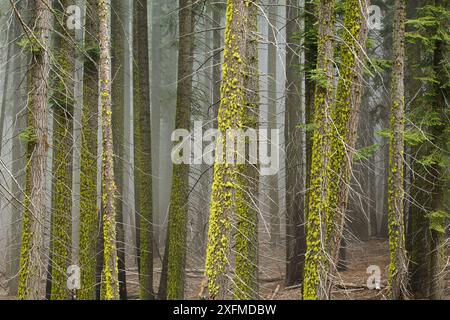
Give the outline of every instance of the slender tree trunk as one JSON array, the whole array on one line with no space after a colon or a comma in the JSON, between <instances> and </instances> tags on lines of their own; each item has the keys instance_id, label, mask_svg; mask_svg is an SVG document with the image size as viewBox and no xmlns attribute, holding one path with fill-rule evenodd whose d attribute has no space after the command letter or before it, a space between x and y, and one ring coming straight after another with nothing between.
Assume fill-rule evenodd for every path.
<instances>
[{"instance_id":1,"label":"slender tree trunk","mask_svg":"<svg viewBox=\"0 0 450 320\"><path fill-rule=\"evenodd\" d=\"M221 28L222 15L221 13L223 9L221 4L216 4L213 9L213 51L213 90L213 96L212 100L213 104L214 128L217 128L217 123L218 111L220 104L220 97L221 75L221 56L222 36L220 28Z\"/></svg>"},{"instance_id":2,"label":"slender tree trunk","mask_svg":"<svg viewBox=\"0 0 450 320\"><path fill-rule=\"evenodd\" d=\"M99 51L98 41L99 37L98 10L98 0L89 0L86 5L85 39L84 42L86 50L84 59L83 78L83 96L81 140L80 169L80 213L79 242L79 254L78 259L80 270L80 283L81 287L77 294L77 298L81 300L91 300L95 298L96 294L96 270L97 260L96 256L101 253L98 249L96 240L99 236L100 231L99 228L99 209L97 203L97 179L98 111L98 95L99 89L98 82L99 78L98 73Z\"/></svg>"},{"instance_id":3,"label":"slender tree trunk","mask_svg":"<svg viewBox=\"0 0 450 320\"><path fill-rule=\"evenodd\" d=\"M138 236L138 246L140 293L140 298L144 300L153 298L153 234L152 211L152 188L151 135L150 98L148 39L147 1L145 0L134 3L134 25L133 58L134 62L133 71L134 79L133 83L134 87L134 152L135 166L134 170L135 180L135 199L136 221L138 221L136 232Z\"/></svg>"},{"instance_id":4,"label":"slender tree trunk","mask_svg":"<svg viewBox=\"0 0 450 320\"><path fill-rule=\"evenodd\" d=\"M189 176L189 166L186 164L173 164L172 187L170 201L168 227L168 257L167 296L168 299L182 299L184 296L184 272L186 256L186 239L188 210ZM189 130L190 126L191 104L192 95L193 47L193 4L191 0L179 0L179 33L178 78L176 116L175 125L177 129L184 129Z\"/></svg>"},{"instance_id":5,"label":"slender tree trunk","mask_svg":"<svg viewBox=\"0 0 450 320\"><path fill-rule=\"evenodd\" d=\"M161 177L159 173L162 166L160 158L160 150L161 130L160 126L161 112L161 79L162 75L161 70L161 44L162 40L161 33L161 7L162 5L161 0L152 0L152 11L151 52L151 110L152 150L155 150L152 154L152 169L153 175L152 186L153 220L155 227L155 239L157 243L161 243L165 241L164 236L164 229L165 213L160 206L160 195L159 186Z\"/></svg>"},{"instance_id":6,"label":"slender tree trunk","mask_svg":"<svg viewBox=\"0 0 450 320\"><path fill-rule=\"evenodd\" d=\"M436 300L445 299L445 279L444 279L446 263L446 246L445 242L446 216L449 217L445 210L445 190L449 183L444 181L449 175L450 168L438 164L434 164L431 171L434 175L435 182L432 191L432 213L440 215L438 222L443 230L431 229L430 276L431 280L430 287L430 298ZM441 115L441 119L445 119L448 112L448 104L447 100L449 77L447 66L449 61L448 54L449 45L448 41L438 40L434 51L433 62L433 68L439 82L434 85L436 101L435 104L435 111ZM448 134L446 133L445 122L432 127L432 135L437 138L435 142L444 148L446 143L448 143ZM448 1L444 0L435 0L435 6L448 9ZM448 31L448 20L440 27Z\"/></svg>"},{"instance_id":7,"label":"slender tree trunk","mask_svg":"<svg viewBox=\"0 0 450 320\"><path fill-rule=\"evenodd\" d=\"M27 116L23 109L23 105L25 101L25 96L27 81L22 82L23 75L22 71L25 64L26 56L20 53L20 48L16 41L14 44L12 56L13 70L13 87L14 91L13 102L13 107L9 109L9 115L13 121L12 154L12 175L11 200L10 204L11 212L11 228L8 249L9 262L7 266L8 290L10 295L16 295L18 288L18 277L20 258L21 232L21 219L22 203L24 195L22 191L24 188L25 176L24 172L25 164L25 149L24 143L20 141L20 132L26 128ZM13 20L14 30L14 36L19 38L21 31L21 27L17 18L15 16ZM21 3L18 3L18 11L23 13Z\"/></svg>"},{"instance_id":8,"label":"slender tree trunk","mask_svg":"<svg viewBox=\"0 0 450 320\"><path fill-rule=\"evenodd\" d=\"M307 129L314 121L314 115L315 109L314 104L315 88L316 88L314 80L312 78L312 71L316 69L317 63L317 29L316 24L318 12L317 2L313 0L305 0L304 19L304 36L305 34L304 42L305 70L305 113L306 135L306 148L305 152L306 164L306 172L305 181L306 185L305 200L305 217L308 217L309 205L309 189L311 177L312 144L313 130Z\"/></svg>"},{"instance_id":9,"label":"slender tree trunk","mask_svg":"<svg viewBox=\"0 0 450 320\"><path fill-rule=\"evenodd\" d=\"M15 34L15 25L16 23L14 18L13 20L13 25L9 27L7 35L7 40L8 46L7 44L6 62L5 71L3 80L2 99L1 98L0 113L0 154L1 156L3 145L3 137L4 125L5 119L8 94L8 87L11 70L12 61L11 60L15 45L13 41ZM1 198L0 196L0 208L1 206Z\"/></svg>"},{"instance_id":10,"label":"slender tree trunk","mask_svg":"<svg viewBox=\"0 0 450 320\"><path fill-rule=\"evenodd\" d=\"M102 141L103 150L102 159L102 205L103 215L102 222L103 226L104 248L104 253L102 279L102 298L106 300L115 300L119 299L119 288L116 240L116 187L114 177L114 153L113 144L111 98L111 66L109 53L110 49L110 39L108 27L110 12L106 0L99 0L99 5L98 9L99 17L99 37L100 51L99 70L101 109Z\"/></svg>"},{"instance_id":11,"label":"slender tree trunk","mask_svg":"<svg viewBox=\"0 0 450 320\"><path fill-rule=\"evenodd\" d=\"M404 65L405 55L404 51L405 33L405 0L396 0L395 7L393 38L394 59L392 73L392 96L391 119L390 158L389 159L390 166L389 177L389 203L388 207L389 223L390 265L389 268L389 281L391 292L392 299L403 299L407 298L407 289L408 273L405 243L404 212L403 166L404 142L404 108L405 104L404 97Z\"/></svg>"},{"instance_id":12,"label":"slender tree trunk","mask_svg":"<svg viewBox=\"0 0 450 320\"><path fill-rule=\"evenodd\" d=\"M268 112L267 125L269 130L278 129L277 116L277 62L278 58L277 51L277 41L276 37L277 33L277 24L278 0L269 0L268 17L268 56L267 60L268 102ZM265 195L266 201L265 206L268 213L267 216L270 222L270 244L272 248L276 248L279 244L280 240L280 226L279 207L278 184L278 173L264 178L267 195Z\"/></svg>"},{"instance_id":13,"label":"slender tree trunk","mask_svg":"<svg viewBox=\"0 0 450 320\"><path fill-rule=\"evenodd\" d=\"M12 24L9 28L6 38L7 47L6 60L4 72L2 96L0 108L0 156L1 158L3 147L3 138L7 105L9 93L8 88L10 81L11 66L18 68L16 64L16 59L12 56L18 54L15 43L11 40L16 37L17 30L16 25L17 25L15 17L13 17ZM10 227L6 231L7 250L6 251L6 266L5 274L8 279L14 278L16 273L14 261L17 259L14 256L12 248L15 246L18 240L15 231L16 226L13 215L14 209L12 209L11 212ZM12 292L12 280L8 285L8 290ZM2 206L3 195L0 198L0 209ZM9 87L14 88L15 82ZM12 184L14 185L15 181L13 179Z\"/></svg>"},{"instance_id":14,"label":"slender tree trunk","mask_svg":"<svg viewBox=\"0 0 450 320\"><path fill-rule=\"evenodd\" d=\"M301 62L300 51L300 44L297 37L301 30L300 29L297 22L299 18L298 0L288 0L286 9L287 23L286 29L287 35L286 68L286 121L285 135L286 151L286 244L286 286L302 283L303 277L304 257L306 249L304 221L304 213L305 201L304 197L305 185L305 159L304 155L305 145L305 131L297 126L305 123L304 102L302 94L302 84L300 78L301 74L297 67Z\"/></svg>"},{"instance_id":15,"label":"slender tree trunk","mask_svg":"<svg viewBox=\"0 0 450 320\"><path fill-rule=\"evenodd\" d=\"M112 128L114 152L114 172L115 182L117 190L116 206L116 218L117 250L119 274L119 294L121 300L126 300L127 296L126 281L125 258L124 224L123 212L124 194L124 166L125 150L124 146L125 88L125 54L125 43L128 43L125 31L127 18L126 17L126 5L123 0L112 0L111 5L112 10L111 23L111 61L112 67L111 72L113 79L111 86L112 91L111 95L112 107Z\"/></svg>"},{"instance_id":16,"label":"slender tree trunk","mask_svg":"<svg viewBox=\"0 0 450 320\"><path fill-rule=\"evenodd\" d=\"M30 100L28 108L29 126L23 136L28 140L28 154L25 208L23 217L21 258L20 265L18 299L40 299L42 295L42 277L44 273L42 262L43 238L43 229L46 212L45 179L45 173L47 165L48 137L48 103L49 85L48 81L50 70L50 33L52 29L52 20L51 15L52 5L50 0L40 0L35 1L33 25L32 55L30 75Z\"/></svg>"}]
</instances>

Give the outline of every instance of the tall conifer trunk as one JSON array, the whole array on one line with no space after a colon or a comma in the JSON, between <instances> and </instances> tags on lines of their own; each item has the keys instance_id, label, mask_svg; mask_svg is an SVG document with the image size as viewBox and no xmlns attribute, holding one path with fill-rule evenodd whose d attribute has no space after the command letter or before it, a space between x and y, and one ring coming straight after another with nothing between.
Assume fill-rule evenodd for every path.
<instances>
[{"instance_id":1,"label":"tall conifer trunk","mask_svg":"<svg viewBox=\"0 0 450 320\"><path fill-rule=\"evenodd\" d=\"M114 153L113 144L111 98L111 81L110 38L108 29L110 12L106 0L99 0L98 15L99 13L99 40L100 50L99 71L100 89L101 109L102 143L102 210L103 246L103 260L102 283L101 298L107 300L119 300L118 262L116 244L116 188L114 176Z\"/></svg>"},{"instance_id":2,"label":"tall conifer trunk","mask_svg":"<svg viewBox=\"0 0 450 320\"><path fill-rule=\"evenodd\" d=\"M48 107L50 60L50 33L52 29L52 19L51 15L52 1L48 0L39 0L34 2L34 17L32 22L33 30L33 38L29 40L32 47L32 55L30 75L28 115L29 126L22 136L28 141L27 162L26 192L24 208L22 231L21 258L20 264L18 298L35 300L42 298L42 277L44 273L42 262L43 252L43 228L46 212L45 180L47 164L48 138Z\"/></svg>"},{"instance_id":3,"label":"tall conifer trunk","mask_svg":"<svg viewBox=\"0 0 450 320\"><path fill-rule=\"evenodd\" d=\"M390 254L389 277L389 282L392 299L403 299L407 298L407 292L408 272L405 242L404 211L404 190L403 186L404 168L404 126L405 118L404 111L405 105L404 84L405 38L405 0L396 0L395 5L394 27L393 32L393 50L394 52L392 74L392 98L390 128L391 129L389 162L390 166L388 188L389 186L388 203L388 226Z\"/></svg>"}]
</instances>

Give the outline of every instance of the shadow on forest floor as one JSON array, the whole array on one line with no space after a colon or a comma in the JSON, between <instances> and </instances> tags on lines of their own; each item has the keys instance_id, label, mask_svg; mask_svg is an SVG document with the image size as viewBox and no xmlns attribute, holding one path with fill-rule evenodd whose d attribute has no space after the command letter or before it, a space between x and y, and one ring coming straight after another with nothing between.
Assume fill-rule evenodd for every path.
<instances>
[{"instance_id":1,"label":"shadow on forest floor","mask_svg":"<svg viewBox=\"0 0 450 320\"><path fill-rule=\"evenodd\" d=\"M348 246L347 257L347 269L338 274L332 293L332 299L351 300L387 299L387 279L389 259L388 242L384 239L371 239L366 242L353 243ZM300 286L284 287L284 246L277 249L264 248L260 252L260 294L262 299L285 300L294 300L299 299L301 290ZM203 263L201 258L188 255L188 266L186 276L186 299L199 299L199 294L204 286L203 270L197 267ZM370 274L366 273L367 268L372 265L378 266L381 271L381 290L371 290L367 288L367 280ZM138 279L136 270L127 270L127 287L129 299L136 299L138 295ZM154 281L156 290L159 282L161 267L160 259L155 259L155 276ZM450 300L450 270L448 270L446 280L446 300ZM0 295L0 300L13 300L14 296Z\"/></svg>"}]
</instances>

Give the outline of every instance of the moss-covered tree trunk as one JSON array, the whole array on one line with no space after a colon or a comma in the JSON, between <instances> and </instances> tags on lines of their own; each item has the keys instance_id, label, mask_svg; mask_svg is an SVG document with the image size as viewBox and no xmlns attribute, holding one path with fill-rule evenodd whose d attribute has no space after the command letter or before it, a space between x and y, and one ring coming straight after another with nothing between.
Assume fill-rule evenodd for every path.
<instances>
[{"instance_id":1,"label":"moss-covered tree trunk","mask_svg":"<svg viewBox=\"0 0 450 320\"><path fill-rule=\"evenodd\" d=\"M222 67L223 78L221 88L221 100L218 117L218 128L222 136L217 143L211 199L208 240L205 271L208 281L208 292L210 300L223 298L227 295L228 287L229 254L231 242L230 236L232 225L232 220L236 221L235 251L235 281L234 298L239 299L249 299L257 297L257 216L249 197L254 194L258 180L254 172L256 168L249 164L247 159L245 164L226 163L225 158L219 159L217 154L225 155L225 142L227 130L233 130L252 128L256 126L258 114L257 87L257 44L255 36L257 28L257 14L255 2L249 1L227 0L227 7L225 37L224 63Z\"/></svg>"},{"instance_id":2,"label":"moss-covered tree trunk","mask_svg":"<svg viewBox=\"0 0 450 320\"><path fill-rule=\"evenodd\" d=\"M112 120L112 127L114 154L114 174L117 193L115 208L116 208L116 218L117 250L119 274L119 284L120 288L119 292L121 300L125 300L127 296L126 281L125 258L125 247L123 217L124 163L125 151L124 147L125 87L125 82L124 78L125 72L125 47L126 37L125 33L127 20L126 5L123 0L111 0L111 63L112 67L111 72L113 79L111 84Z\"/></svg>"},{"instance_id":3,"label":"moss-covered tree trunk","mask_svg":"<svg viewBox=\"0 0 450 320\"><path fill-rule=\"evenodd\" d=\"M99 209L97 203L97 185L98 117L98 79L99 46L98 44L99 34L98 11L98 0L89 0L86 5L85 39L84 42L85 50L83 80L83 96L80 163L80 216L79 239L79 252L78 261L80 269L80 289L77 294L77 298L81 300L93 300L96 296L96 287L97 240L99 232Z\"/></svg>"},{"instance_id":4,"label":"moss-covered tree trunk","mask_svg":"<svg viewBox=\"0 0 450 320\"><path fill-rule=\"evenodd\" d=\"M389 162L390 166L388 188L388 220L390 256L389 275L389 282L392 299L405 299L407 295L408 270L405 243L404 210L404 191L403 186L404 156L404 124L405 120L404 109L405 105L404 94L404 69L405 53L404 49L405 33L405 0L396 0L395 5L395 11L393 35L393 50L394 52L392 74L392 99L390 127L391 131L390 144L390 153Z\"/></svg>"},{"instance_id":5,"label":"moss-covered tree trunk","mask_svg":"<svg viewBox=\"0 0 450 320\"><path fill-rule=\"evenodd\" d=\"M251 162L248 154L240 176L237 180L240 186L236 192L236 203L237 209L235 243L235 269L234 281L235 285L234 292L234 298L241 300L256 299L259 297L258 286L258 223L257 210L254 205L258 198L258 166ZM247 19L244 20L246 33L245 36L246 46L241 58L243 62L247 67L247 74L244 74L244 78L243 87L246 93L244 103L245 108L242 121L242 124L245 129L257 129L259 113L259 83L257 25L258 10L256 6L257 1L243 1L248 9Z\"/></svg>"},{"instance_id":6,"label":"moss-covered tree trunk","mask_svg":"<svg viewBox=\"0 0 450 320\"><path fill-rule=\"evenodd\" d=\"M74 32L65 27L68 16L65 12L66 8L70 5L69 1L62 1L55 6L55 29L59 32L55 40L56 61L52 71L53 95L51 101L53 112L53 176L52 195L50 259L51 269L51 286L50 299L59 300L67 300L72 296L67 285L67 269L72 260L72 184L73 140L72 136L74 107L74 85L73 81L75 60Z\"/></svg>"},{"instance_id":7,"label":"moss-covered tree trunk","mask_svg":"<svg viewBox=\"0 0 450 320\"><path fill-rule=\"evenodd\" d=\"M221 50L222 42L221 23L223 20L223 13L225 9L225 5L218 3L213 6L212 11L212 27L214 28L213 33L213 69L212 74L213 88L212 92L213 112L214 119L213 123L213 127L217 129L217 121L218 111L220 104L220 96L221 74Z\"/></svg>"},{"instance_id":8,"label":"moss-covered tree trunk","mask_svg":"<svg viewBox=\"0 0 450 320\"><path fill-rule=\"evenodd\" d=\"M303 279L304 257L306 249L305 236L304 220L305 197L304 199L305 183L305 158L304 154L306 138L304 129L297 127L305 122L305 117L304 102L302 94L303 90L300 71L297 66L302 63L302 57L300 49L301 45L297 35L301 32L298 20L300 12L298 8L298 0L288 0L286 8L286 16L288 21L286 26L287 42L288 47L286 51L286 112L285 116L286 170L286 285L289 286L301 283Z\"/></svg>"},{"instance_id":9,"label":"moss-covered tree trunk","mask_svg":"<svg viewBox=\"0 0 450 320\"><path fill-rule=\"evenodd\" d=\"M110 12L106 0L99 0L98 12L99 20L99 38L100 52L99 69L100 91L101 114L102 136L102 212L102 223L104 243L103 256L102 287L101 298L107 300L119 300L118 262L116 244L116 187L114 177L114 153L113 144L111 98L111 69L110 54L109 18Z\"/></svg>"},{"instance_id":10,"label":"moss-covered tree trunk","mask_svg":"<svg viewBox=\"0 0 450 320\"><path fill-rule=\"evenodd\" d=\"M326 238L327 231L330 225L326 215L329 208L327 201L327 194L330 175L330 167L331 147L330 143L331 127L331 114L333 90L334 20L334 12L335 2L322 0L319 4L319 18L318 45L316 77L315 108L315 117L314 122L315 128L313 137L312 158L310 177L309 205L306 237L307 249L305 259L303 298L315 300L328 298L328 291L323 281L327 276L327 265Z\"/></svg>"},{"instance_id":11,"label":"moss-covered tree trunk","mask_svg":"<svg viewBox=\"0 0 450 320\"><path fill-rule=\"evenodd\" d=\"M368 0L345 0L344 5L344 28L342 37L343 43L340 48L339 55L339 77L335 100L332 113L331 152L332 156L330 162L331 173L327 195L327 223L326 246L330 253L330 261L327 278L322 282L326 284L329 296L331 292L332 277L336 270L335 266L339 265L339 255L344 258L341 248L351 177L353 158L355 147L363 85L363 71L366 54L365 50L368 31L366 16L368 8Z\"/></svg>"},{"instance_id":12,"label":"moss-covered tree trunk","mask_svg":"<svg viewBox=\"0 0 450 320\"><path fill-rule=\"evenodd\" d=\"M174 164L173 169L172 184L169 213L168 228L168 262L167 285L167 299L182 299L184 296L184 272L186 256L186 240L188 209L189 181L189 166L186 164ZM178 79L176 113L175 126L178 129L184 129L189 130L190 126L191 104L192 95L193 45L193 4L191 0L179 0L179 42L178 65Z\"/></svg>"},{"instance_id":13,"label":"moss-covered tree trunk","mask_svg":"<svg viewBox=\"0 0 450 320\"><path fill-rule=\"evenodd\" d=\"M151 149L151 135L149 65L148 46L148 33L147 0L134 3L134 27L133 56L134 64L133 69L134 83L134 152L135 166L134 170L135 184L135 199L136 221L136 230L138 242L138 247L140 295L141 299L153 299L153 240L152 205L152 172Z\"/></svg>"},{"instance_id":14,"label":"moss-covered tree trunk","mask_svg":"<svg viewBox=\"0 0 450 320\"><path fill-rule=\"evenodd\" d=\"M28 153L27 172L22 231L21 258L20 262L18 299L40 299L42 295L42 277L44 273L42 264L43 246L43 228L46 211L45 197L45 175L47 162L48 140L48 106L49 84L48 80L50 71L50 33L52 29L52 19L51 15L52 5L51 0L39 0L34 2L34 17L31 24L33 32L30 36L31 56L28 114L29 125L26 131L22 133L22 137L28 141Z\"/></svg>"}]
</instances>

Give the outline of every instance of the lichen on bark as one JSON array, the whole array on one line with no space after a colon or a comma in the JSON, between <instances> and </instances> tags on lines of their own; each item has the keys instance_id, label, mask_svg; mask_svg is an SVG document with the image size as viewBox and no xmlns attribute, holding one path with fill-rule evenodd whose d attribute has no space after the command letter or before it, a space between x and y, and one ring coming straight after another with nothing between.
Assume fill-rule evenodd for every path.
<instances>
[{"instance_id":1,"label":"lichen on bark","mask_svg":"<svg viewBox=\"0 0 450 320\"><path fill-rule=\"evenodd\" d=\"M78 300L94 300L96 293L96 286L97 242L99 230L99 209L97 203L97 172L98 120L98 92L99 88L98 83L98 64L99 60L97 39L99 32L99 26L96 18L98 14L98 0L88 0L87 5L85 43L86 52L84 59L83 88L83 102L81 120L81 141L80 164L80 215L79 238L79 252L78 261L80 269L80 288L77 293Z\"/></svg>"},{"instance_id":2,"label":"lichen on bark","mask_svg":"<svg viewBox=\"0 0 450 320\"><path fill-rule=\"evenodd\" d=\"M216 157L211 197L209 226L205 273L208 279L208 292L210 300L223 298L227 295L230 246L232 242L231 231L234 220L236 229L235 281L234 295L235 299L250 299L258 296L256 281L257 271L257 217L252 205L249 192L255 183L255 167L247 163L243 164L226 163L225 158L221 159L217 158L218 153L225 157L227 129L242 130L255 127L258 112L257 89L257 56L255 35L256 31L256 7L254 2L229 0L227 4L225 38L224 61L222 68L223 78L221 88L221 102L218 115L218 128L222 137L217 142Z\"/></svg>"}]
</instances>

